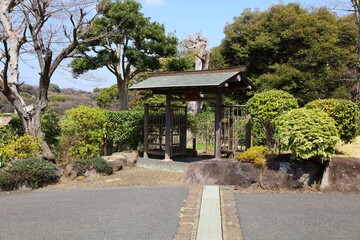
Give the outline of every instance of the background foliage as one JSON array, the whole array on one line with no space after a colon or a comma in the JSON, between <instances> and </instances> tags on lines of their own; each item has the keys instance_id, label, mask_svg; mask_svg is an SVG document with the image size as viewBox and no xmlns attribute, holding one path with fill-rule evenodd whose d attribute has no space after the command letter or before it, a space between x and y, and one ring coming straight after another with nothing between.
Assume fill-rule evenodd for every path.
<instances>
[{"instance_id":1,"label":"background foliage","mask_svg":"<svg viewBox=\"0 0 360 240\"><path fill-rule=\"evenodd\" d=\"M121 111L117 112L106 112L107 122L106 127L106 131L108 142L109 140L108 146L112 148L111 150L114 151L133 149L136 149L139 143L143 142L143 134L144 118L143 111Z\"/></svg>"},{"instance_id":2,"label":"background foliage","mask_svg":"<svg viewBox=\"0 0 360 240\"><path fill-rule=\"evenodd\" d=\"M357 64L355 45L357 38L356 28L352 28L351 21L355 22L354 16L338 16L324 7L309 9L303 8L297 3L275 5L264 11L246 9L231 23L226 26L224 31L225 35L221 47L221 52L226 63L230 66L246 65L248 75L260 90L279 89L289 92L296 97L301 105L315 99L331 96L335 91L345 83L337 80L343 78L354 78L348 74Z\"/></svg>"}]
</instances>

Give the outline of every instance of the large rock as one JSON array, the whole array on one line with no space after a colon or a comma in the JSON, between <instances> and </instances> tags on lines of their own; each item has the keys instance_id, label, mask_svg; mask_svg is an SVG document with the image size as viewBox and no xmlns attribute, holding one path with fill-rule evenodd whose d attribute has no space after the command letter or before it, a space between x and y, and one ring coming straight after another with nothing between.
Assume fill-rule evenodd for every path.
<instances>
[{"instance_id":1,"label":"large rock","mask_svg":"<svg viewBox=\"0 0 360 240\"><path fill-rule=\"evenodd\" d=\"M291 182L290 184L291 179L290 175L285 172L281 170L276 171L265 168L261 173L260 182L259 180L259 185L262 189L271 190L281 190L290 189L291 187Z\"/></svg>"},{"instance_id":2,"label":"large rock","mask_svg":"<svg viewBox=\"0 0 360 240\"><path fill-rule=\"evenodd\" d=\"M360 158L333 156L324 174L320 188L323 191L330 191L353 192L360 192Z\"/></svg>"},{"instance_id":3,"label":"large rock","mask_svg":"<svg viewBox=\"0 0 360 240\"><path fill-rule=\"evenodd\" d=\"M279 155L279 156L272 159L267 160L266 166L261 173L260 182L260 187L264 189L271 190L284 190L289 189L302 188L313 185L315 183L320 181L324 168L323 164L319 162L310 160L304 161L294 160L290 160L290 154Z\"/></svg>"},{"instance_id":4,"label":"large rock","mask_svg":"<svg viewBox=\"0 0 360 240\"><path fill-rule=\"evenodd\" d=\"M88 178L89 179L94 179L98 177L99 176L98 172L94 169L92 170L88 170L84 173L84 177Z\"/></svg>"},{"instance_id":5,"label":"large rock","mask_svg":"<svg viewBox=\"0 0 360 240\"><path fill-rule=\"evenodd\" d=\"M206 160L190 163L185 177L184 184L205 184L210 185L214 184L221 185L236 185L242 187L248 187L255 183L257 183L260 175L260 170L256 168L250 163L245 163L235 160Z\"/></svg>"},{"instance_id":6,"label":"large rock","mask_svg":"<svg viewBox=\"0 0 360 240\"><path fill-rule=\"evenodd\" d=\"M127 164L127 159L123 158L118 158L114 159L110 159L106 161L108 162L112 165L112 169L114 173L115 172L122 170Z\"/></svg>"},{"instance_id":7,"label":"large rock","mask_svg":"<svg viewBox=\"0 0 360 240\"><path fill-rule=\"evenodd\" d=\"M63 171L62 177L66 179L73 180L77 178L77 173L73 168L73 164L70 164L66 165L66 166Z\"/></svg>"},{"instance_id":8,"label":"large rock","mask_svg":"<svg viewBox=\"0 0 360 240\"><path fill-rule=\"evenodd\" d=\"M136 164L138 156L139 156L139 152L134 150L128 150L130 151L116 152L114 153L110 156L109 157L110 160L119 159L125 159L127 160L127 164L132 165Z\"/></svg>"}]
</instances>

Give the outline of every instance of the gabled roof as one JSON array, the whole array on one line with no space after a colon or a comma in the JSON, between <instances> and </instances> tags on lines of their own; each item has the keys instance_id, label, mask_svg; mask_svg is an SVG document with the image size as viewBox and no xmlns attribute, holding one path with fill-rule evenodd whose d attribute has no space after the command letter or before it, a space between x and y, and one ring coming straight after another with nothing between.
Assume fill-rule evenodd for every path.
<instances>
[{"instance_id":1,"label":"gabled roof","mask_svg":"<svg viewBox=\"0 0 360 240\"><path fill-rule=\"evenodd\" d=\"M178 72L164 73L152 74L151 77L129 88L131 90L152 90L155 92L167 91L171 90L186 91L186 89L215 89L219 87L223 87L234 88L233 90L240 89L246 90L255 89L252 83L242 74L246 70L242 66L241 68L237 68L217 70L204 70L200 71Z\"/></svg>"}]
</instances>

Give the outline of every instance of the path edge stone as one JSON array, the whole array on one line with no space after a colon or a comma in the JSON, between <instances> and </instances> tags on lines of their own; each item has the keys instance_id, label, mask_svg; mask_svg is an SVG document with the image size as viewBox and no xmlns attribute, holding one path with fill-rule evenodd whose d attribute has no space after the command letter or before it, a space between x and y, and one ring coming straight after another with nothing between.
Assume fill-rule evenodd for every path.
<instances>
[{"instance_id":1,"label":"path edge stone","mask_svg":"<svg viewBox=\"0 0 360 240\"><path fill-rule=\"evenodd\" d=\"M240 223L239 215L236 206L234 192L234 187L230 186L220 186L220 196L221 216L222 222L223 240L244 240L242 231Z\"/></svg>"},{"instance_id":2,"label":"path edge stone","mask_svg":"<svg viewBox=\"0 0 360 240\"><path fill-rule=\"evenodd\" d=\"M188 195L183 207L180 209L179 224L174 240L196 240L197 231L200 213L202 195L203 189L203 185L188 185Z\"/></svg>"}]
</instances>

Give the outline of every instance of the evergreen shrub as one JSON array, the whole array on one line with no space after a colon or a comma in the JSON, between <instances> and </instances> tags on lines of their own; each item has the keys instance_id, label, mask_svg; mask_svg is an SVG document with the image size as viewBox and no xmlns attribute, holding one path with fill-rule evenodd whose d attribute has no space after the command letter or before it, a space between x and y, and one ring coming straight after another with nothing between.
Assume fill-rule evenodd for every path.
<instances>
[{"instance_id":1,"label":"evergreen shrub","mask_svg":"<svg viewBox=\"0 0 360 240\"><path fill-rule=\"evenodd\" d=\"M266 162L266 156L270 154L271 154L271 150L268 147L264 146L255 146L246 150L245 152L235 155L235 159L238 159L239 161L246 162L250 162L259 167L261 167L265 166Z\"/></svg>"},{"instance_id":2,"label":"evergreen shrub","mask_svg":"<svg viewBox=\"0 0 360 240\"><path fill-rule=\"evenodd\" d=\"M331 117L335 120L337 128L339 132L341 140L348 142L357 136L358 132L359 124L359 109L358 105L353 102L349 100L341 99L319 99L321 100L316 100L309 103L305 107L309 109L319 108L325 112Z\"/></svg>"},{"instance_id":3,"label":"evergreen shrub","mask_svg":"<svg viewBox=\"0 0 360 240\"><path fill-rule=\"evenodd\" d=\"M339 139L338 129L335 126L335 121L328 114L317 108L313 109L299 108L284 113L274 120L276 127L275 137L278 142L280 150L291 150L294 156L303 159L317 158L328 159L335 151L335 145Z\"/></svg>"},{"instance_id":4,"label":"evergreen shrub","mask_svg":"<svg viewBox=\"0 0 360 240\"><path fill-rule=\"evenodd\" d=\"M26 159L18 160L7 164L6 167L0 170L0 188L3 190L10 190L17 189L23 186L33 189L41 187L45 185L57 182L60 176L59 172L55 164L45 161L34 158L28 158Z\"/></svg>"}]
</instances>

